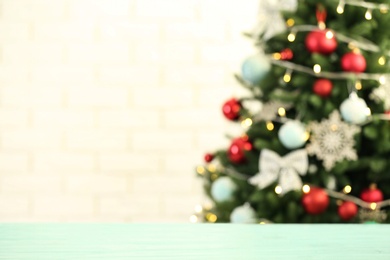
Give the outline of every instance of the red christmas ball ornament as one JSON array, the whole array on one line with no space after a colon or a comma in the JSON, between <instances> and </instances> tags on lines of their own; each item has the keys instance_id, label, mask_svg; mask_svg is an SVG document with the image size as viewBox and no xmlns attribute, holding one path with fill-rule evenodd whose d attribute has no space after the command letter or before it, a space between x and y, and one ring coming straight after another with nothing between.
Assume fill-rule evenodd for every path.
<instances>
[{"instance_id":1,"label":"red christmas ball ornament","mask_svg":"<svg viewBox=\"0 0 390 260\"><path fill-rule=\"evenodd\" d=\"M242 107L240 102L236 99L234 98L228 100L223 104L222 111L225 117L230 120L235 120L239 118L239 112L241 108Z\"/></svg>"},{"instance_id":2,"label":"red christmas ball ornament","mask_svg":"<svg viewBox=\"0 0 390 260\"><path fill-rule=\"evenodd\" d=\"M364 189L361 194L360 197L362 200L370 203L379 202L383 200L383 195L382 191L377 188L375 184L372 184L368 189Z\"/></svg>"},{"instance_id":3,"label":"red christmas ball ornament","mask_svg":"<svg viewBox=\"0 0 390 260\"><path fill-rule=\"evenodd\" d=\"M318 53L326 55L328 55L332 53L336 50L337 46L337 42L333 32L329 30L314 30L309 33L306 37L305 41L305 45L308 51L312 53Z\"/></svg>"},{"instance_id":4,"label":"red christmas ball ornament","mask_svg":"<svg viewBox=\"0 0 390 260\"><path fill-rule=\"evenodd\" d=\"M315 215L323 213L327 208L329 204L329 198L327 194L323 189L315 187L310 187L310 191L304 194L302 198L302 204L306 212L310 214Z\"/></svg>"},{"instance_id":5,"label":"red christmas ball ornament","mask_svg":"<svg viewBox=\"0 0 390 260\"><path fill-rule=\"evenodd\" d=\"M351 72L364 72L366 68L366 61L363 55L356 51L355 51L344 54L341 59L341 66L344 71Z\"/></svg>"},{"instance_id":6,"label":"red christmas ball ornament","mask_svg":"<svg viewBox=\"0 0 390 260\"><path fill-rule=\"evenodd\" d=\"M317 30L309 33L308 34L305 39L305 45L307 49L310 53L314 53L318 52L318 43L319 31Z\"/></svg>"},{"instance_id":7,"label":"red christmas ball ornament","mask_svg":"<svg viewBox=\"0 0 390 260\"><path fill-rule=\"evenodd\" d=\"M247 136L246 136L238 138L234 139L233 139L231 144L228 150L228 157L231 162L236 163L241 163L245 161L245 151L251 151L253 147L251 143L249 141Z\"/></svg>"},{"instance_id":8,"label":"red christmas ball ornament","mask_svg":"<svg viewBox=\"0 0 390 260\"><path fill-rule=\"evenodd\" d=\"M313 86L313 92L318 95L322 97L327 97L331 94L333 87L333 85L331 81L327 79L320 79L316 80Z\"/></svg>"},{"instance_id":9,"label":"red christmas ball ornament","mask_svg":"<svg viewBox=\"0 0 390 260\"><path fill-rule=\"evenodd\" d=\"M318 52L325 55L328 55L332 53L336 50L337 46L337 42L333 32L329 30L321 30L321 34L319 37L319 48Z\"/></svg>"},{"instance_id":10,"label":"red christmas ball ornament","mask_svg":"<svg viewBox=\"0 0 390 260\"><path fill-rule=\"evenodd\" d=\"M338 214L342 220L348 221L355 217L358 211L358 208L356 204L350 201L345 201L347 202L343 202L338 208Z\"/></svg>"},{"instance_id":11,"label":"red christmas ball ornament","mask_svg":"<svg viewBox=\"0 0 390 260\"><path fill-rule=\"evenodd\" d=\"M214 155L209 153L206 153L204 157L205 162L209 163L210 162L214 159Z\"/></svg>"},{"instance_id":12,"label":"red christmas ball ornament","mask_svg":"<svg viewBox=\"0 0 390 260\"><path fill-rule=\"evenodd\" d=\"M285 48L287 49L283 49L280 53L281 57L280 55L281 60L291 60L293 57L293 53L291 49L289 48Z\"/></svg>"}]
</instances>

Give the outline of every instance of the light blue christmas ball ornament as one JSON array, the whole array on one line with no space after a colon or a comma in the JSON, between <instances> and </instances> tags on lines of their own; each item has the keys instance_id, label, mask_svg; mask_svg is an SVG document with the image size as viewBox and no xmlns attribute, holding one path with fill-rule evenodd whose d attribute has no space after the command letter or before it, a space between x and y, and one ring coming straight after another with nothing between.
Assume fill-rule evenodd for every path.
<instances>
[{"instance_id":1,"label":"light blue christmas ball ornament","mask_svg":"<svg viewBox=\"0 0 390 260\"><path fill-rule=\"evenodd\" d=\"M234 192L237 188L236 184L228 177L221 177L214 181L211 187L211 194L215 201L219 202L223 202L231 200L233 198L233 194Z\"/></svg>"},{"instance_id":2,"label":"light blue christmas ball ornament","mask_svg":"<svg viewBox=\"0 0 390 260\"><path fill-rule=\"evenodd\" d=\"M244 224L256 223L256 213L254 209L247 203L243 205L235 208L232 212L230 216L230 221L231 223Z\"/></svg>"},{"instance_id":3,"label":"light blue christmas ball ornament","mask_svg":"<svg viewBox=\"0 0 390 260\"><path fill-rule=\"evenodd\" d=\"M243 63L241 69L241 77L246 81L254 85L258 84L266 75L270 70L271 66L270 62L267 57L261 54L256 54L258 55L251 56L246 59Z\"/></svg>"},{"instance_id":4,"label":"light blue christmas ball ornament","mask_svg":"<svg viewBox=\"0 0 390 260\"><path fill-rule=\"evenodd\" d=\"M370 114L370 110L367 106L366 102L361 97L360 99L354 91L349 97L349 98L343 101L340 107L340 111L343 119L347 122L355 124L359 124L365 122Z\"/></svg>"},{"instance_id":5,"label":"light blue christmas ball ornament","mask_svg":"<svg viewBox=\"0 0 390 260\"><path fill-rule=\"evenodd\" d=\"M289 149L294 149L298 148L302 146L306 143L307 140L309 135L305 128L305 126L300 122L296 120L292 120L294 121L289 121L280 127L278 134L279 139L284 146Z\"/></svg>"}]
</instances>

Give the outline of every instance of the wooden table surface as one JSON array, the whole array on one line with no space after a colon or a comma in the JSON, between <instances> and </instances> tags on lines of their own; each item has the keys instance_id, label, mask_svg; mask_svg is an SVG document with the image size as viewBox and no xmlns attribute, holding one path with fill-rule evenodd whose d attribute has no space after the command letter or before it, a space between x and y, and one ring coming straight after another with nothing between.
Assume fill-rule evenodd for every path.
<instances>
[{"instance_id":1,"label":"wooden table surface","mask_svg":"<svg viewBox=\"0 0 390 260\"><path fill-rule=\"evenodd\" d=\"M26 224L20 223L10 224L0 224L0 259L35 259L39 260L52 259L159 259L244 259L329 259L333 260L342 259L385 259L390 260L390 225L374 224L348 225L244 225L222 224Z\"/></svg>"}]
</instances>

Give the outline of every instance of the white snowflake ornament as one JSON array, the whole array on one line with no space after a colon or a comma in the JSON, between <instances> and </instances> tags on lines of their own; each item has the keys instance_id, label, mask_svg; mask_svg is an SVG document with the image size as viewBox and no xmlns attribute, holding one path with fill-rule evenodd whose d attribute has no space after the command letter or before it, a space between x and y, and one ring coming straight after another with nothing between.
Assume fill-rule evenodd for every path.
<instances>
[{"instance_id":1,"label":"white snowflake ornament","mask_svg":"<svg viewBox=\"0 0 390 260\"><path fill-rule=\"evenodd\" d=\"M318 159L322 160L324 168L329 171L334 167L335 163L345 159L350 160L357 160L357 154L354 148L355 142L354 135L360 132L360 127L346 123L342 121L339 112L336 110L330 114L329 119L325 119L320 122L313 122L309 124L309 128L311 131L310 143L305 147L309 155L316 155Z\"/></svg>"},{"instance_id":2,"label":"white snowflake ornament","mask_svg":"<svg viewBox=\"0 0 390 260\"><path fill-rule=\"evenodd\" d=\"M253 31L253 35L256 37L264 32L264 38L267 39L272 37L272 36L285 30L286 26L284 21L280 13L282 10L286 10L291 11L295 10L297 6L297 0L260 0L260 6L258 14L258 23Z\"/></svg>"},{"instance_id":3,"label":"white snowflake ornament","mask_svg":"<svg viewBox=\"0 0 390 260\"><path fill-rule=\"evenodd\" d=\"M377 102L377 103L382 102L384 103L384 108L385 110L389 110L390 108L390 77L386 79L385 78L385 83L380 85L379 87L373 90L370 96L371 99Z\"/></svg>"}]
</instances>

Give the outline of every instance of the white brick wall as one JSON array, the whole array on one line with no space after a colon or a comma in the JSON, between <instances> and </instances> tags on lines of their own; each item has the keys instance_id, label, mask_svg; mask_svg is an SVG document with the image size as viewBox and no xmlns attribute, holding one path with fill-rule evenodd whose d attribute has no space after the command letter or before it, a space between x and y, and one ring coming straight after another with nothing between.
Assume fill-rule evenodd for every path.
<instances>
[{"instance_id":1,"label":"white brick wall","mask_svg":"<svg viewBox=\"0 0 390 260\"><path fill-rule=\"evenodd\" d=\"M201 183L194 173L195 165L203 163L203 154L227 144L225 133L240 132L223 118L220 111L221 105L226 99L240 93L241 87L234 81L233 76L244 57L252 52L251 42L240 36L241 32L252 27L256 19L258 0L241 1L237 0L31 0L0 0L0 221L119 221L142 222L187 222L195 205L203 200Z\"/></svg>"}]
</instances>

